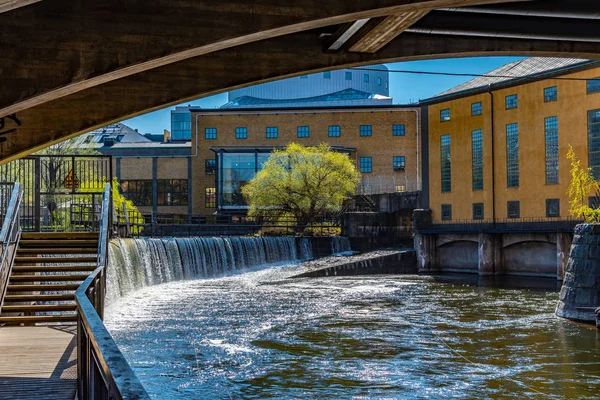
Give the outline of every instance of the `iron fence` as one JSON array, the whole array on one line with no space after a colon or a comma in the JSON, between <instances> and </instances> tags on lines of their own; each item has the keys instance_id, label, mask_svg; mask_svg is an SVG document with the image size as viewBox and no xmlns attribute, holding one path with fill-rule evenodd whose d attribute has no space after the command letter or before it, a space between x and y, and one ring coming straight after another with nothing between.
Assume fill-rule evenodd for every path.
<instances>
[{"instance_id":1,"label":"iron fence","mask_svg":"<svg viewBox=\"0 0 600 400\"><path fill-rule=\"evenodd\" d=\"M560 231L565 232L573 232L576 225L582 223L582 220L567 218L554 218L538 217L536 218L524 218L468 220L449 220L419 221L415 220L415 228L417 232L422 233L509 233L513 232L532 233L548 233Z\"/></svg>"}]
</instances>

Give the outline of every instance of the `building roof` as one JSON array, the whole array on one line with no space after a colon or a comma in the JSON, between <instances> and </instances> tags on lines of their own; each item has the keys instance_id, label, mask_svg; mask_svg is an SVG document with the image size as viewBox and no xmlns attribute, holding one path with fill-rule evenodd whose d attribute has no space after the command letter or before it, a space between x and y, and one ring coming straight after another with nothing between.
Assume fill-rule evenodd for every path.
<instances>
[{"instance_id":1,"label":"building roof","mask_svg":"<svg viewBox=\"0 0 600 400\"><path fill-rule=\"evenodd\" d=\"M391 100L391 98L386 96L365 92L350 88L325 95L303 98L285 99L271 99L248 96L239 97L221 106L221 108L244 107L255 105L276 105L290 103L302 103L325 102L361 100L371 99L380 100Z\"/></svg>"},{"instance_id":2,"label":"building roof","mask_svg":"<svg viewBox=\"0 0 600 400\"><path fill-rule=\"evenodd\" d=\"M556 73L596 62L583 59L560 58L532 57L509 63L487 73L483 76L477 77L469 81L438 94L429 100L434 100L441 97L456 95L466 92L476 91L477 89L486 88L492 85L504 84L509 85L513 83L517 84L524 79L540 77L545 77L550 74ZM427 100L422 101L427 103Z\"/></svg>"}]
</instances>

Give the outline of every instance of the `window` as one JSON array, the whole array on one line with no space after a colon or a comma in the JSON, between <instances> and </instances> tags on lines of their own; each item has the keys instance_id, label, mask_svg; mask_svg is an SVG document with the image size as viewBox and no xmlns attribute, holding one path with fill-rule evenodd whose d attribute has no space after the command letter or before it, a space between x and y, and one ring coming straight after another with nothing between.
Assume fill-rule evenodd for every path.
<instances>
[{"instance_id":1,"label":"window","mask_svg":"<svg viewBox=\"0 0 600 400\"><path fill-rule=\"evenodd\" d=\"M205 208L215 208L216 206L216 189L214 188L205 188Z\"/></svg>"},{"instance_id":2,"label":"window","mask_svg":"<svg viewBox=\"0 0 600 400\"><path fill-rule=\"evenodd\" d=\"M392 126L392 130L393 136L404 136L405 134L405 125L403 124L393 124Z\"/></svg>"},{"instance_id":3,"label":"window","mask_svg":"<svg viewBox=\"0 0 600 400\"><path fill-rule=\"evenodd\" d=\"M442 204L441 207L442 220L451 220L452 218L452 209L450 204Z\"/></svg>"},{"instance_id":4,"label":"window","mask_svg":"<svg viewBox=\"0 0 600 400\"><path fill-rule=\"evenodd\" d=\"M247 128L245 127L237 127L239 128L235 128L235 138L238 139L246 139L247 137Z\"/></svg>"},{"instance_id":5,"label":"window","mask_svg":"<svg viewBox=\"0 0 600 400\"><path fill-rule=\"evenodd\" d=\"M471 108L471 115L473 116L477 116L482 115L482 102L475 102L477 103L472 103Z\"/></svg>"},{"instance_id":6,"label":"window","mask_svg":"<svg viewBox=\"0 0 600 400\"><path fill-rule=\"evenodd\" d=\"M372 136L372 126L370 125L360 125L359 132L360 130L360 136Z\"/></svg>"},{"instance_id":7,"label":"window","mask_svg":"<svg viewBox=\"0 0 600 400\"><path fill-rule=\"evenodd\" d=\"M341 130L340 126L336 125L333 125L328 127L328 136L331 137L340 137L341 131Z\"/></svg>"},{"instance_id":8,"label":"window","mask_svg":"<svg viewBox=\"0 0 600 400\"><path fill-rule=\"evenodd\" d=\"M192 118L190 112L171 112L171 141L191 140L192 132Z\"/></svg>"},{"instance_id":9,"label":"window","mask_svg":"<svg viewBox=\"0 0 600 400\"><path fill-rule=\"evenodd\" d=\"M512 95L506 96L505 100L506 104L506 109L513 109L518 107L518 96L516 94Z\"/></svg>"},{"instance_id":10,"label":"window","mask_svg":"<svg viewBox=\"0 0 600 400\"><path fill-rule=\"evenodd\" d=\"M308 138L309 136L310 131L309 126L298 126L297 129L297 137L300 138Z\"/></svg>"},{"instance_id":11,"label":"window","mask_svg":"<svg viewBox=\"0 0 600 400\"><path fill-rule=\"evenodd\" d=\"M558 87L554 86L553 87L549 87L544 89L544 102L550 102L557 101L557 88Z\"/></svg>"},{"instance_id":12,"label":"window","mask_svg":"<svg viewBox=\"0 0 600 400\"><path fill-rule=\"evenodd\" d=\"M330 71L326 71L324 72L323 73L323 78L326 79L331 79L331 73Z\"/></svg>"},{"instance_id":13,"label":"window","mask_svg":"<svg viewBox=\"0 0 600 400\"><path fill-rule=\"evenodd\" d=\"M137 206L152 206L153 199L152 192L152 180L150 179L148 180L122 180L120 184L121 191L124 197L130 200Z\"/></svg>"},{"instance_id":14,"label":"window","mask_svg":"<svg viewBox=\"0 0 600 400\"><path fill-rule=\"evenodd\" d=\"M348 71L346 71L345 74L345 80L352 80L352 72Z\"/></svg>"},{"instance_id":15,"label":"window","mask_svg":"<svg viewBox=\"0 0 600 400\"><path fill-rule=\"evenodd\" d=\"M546 217L559 217L560 215L560 199L546 199Z\"/></svg>"},{"instance_id":16,"label":"window","mask_svg":"<svg viewBox=\"0 0 600 400\"><path fill-rule=\"evenodd\" d=\"M473 130L472 133L472 190L483 190L483 155L482 134L482 130Z\"/></svg>"},{"instance_id":17,"label":"window","mask_svg":"<svg viewBox=\"0 0 600 400\"><path fill-rule=\"evenodd\" d=\"M600 76L599 78L591 79L592 80L587 80L587 92L588 94L593 93L600 92Z\"/></svg>"},{"instance_id":18,"label":"window","mask_svg":"<svg viewBox=\"0 0 600 400\"><path fill-rule=\"evenodd\" d=\"M363 78L364 82L368 83L369 81L369 74L365 73Z\"/></svg>"},{"instance_id":19,"label":"window","mask_svg":"<svg viewBox=\"0 0 600 400\"><path fill-rule=\"evenodd\" d=\"M507 204L507 217L510 218L520 218L520 202L518 201L508 201Z\"/></svg>"},{"instance_id":20,"label":"window","mask_svg":"<svg viewBox=\"0 0 600 400\"><path fill-rule=\"evenodd\" d=\"M188 201L188 183L187 179L159 179L157 182L157 206L174 206L187 205Z\"/></svg>"},{"instance_id":21,"label":"window","mask_svg":"<svg viewBox=\"0 0 600 400\"><path fill-rule=\"evenodd\" d=\"M360 172L363 173L371 173L372 171L372 157L361 157L360 160Z\"/></svg>"},{"instance_id":22,"label":"window","mask_svg":"<svg viewBox=\"0 0 600 400\"><path fill-rule=\"evenodd\" d=\"M600 109L596 110L588 111L588 167L592 168L592 173L596 180L600 179Z\"/></svg>"},{"instance_id":23,"label":"window","mask_svg":"<svg viewBox=\"0 0 600 400\"><path fill-rule=\"evenodd\" d=\"M440 111L440 121L442 122L449 121L450 119L450 109L445 109Z\"/></svg>"},{"instance_id":24,"label":"window","mask_svg":"<svg viewBox=\"0 0 600 400\"><path fill-rule=\"evenodd\" d=\"M588 206L593 209L600 208L600 197L596 196L593 196L588 198Z\"/></svg>"},{"instance_id":25,"label":"window","mask_svg":"<svg viewBox=\"0 0 600 400\"><path fill-rule=\"evenodd\" d=\"M484 219L484 204L482 203L473 203L472 208L472 213L473 217L471 217L475 220L479 220Z\"/></svg>"},{"instance_id":26,"label":"window","mask_svg":"<svg viewBox=\"0 0 600 400\"><path fill-rule=\"evenodd\" d=\"M450 139L450 135L442 135L441 138L441 187L442 193L449 192L451 191L451 168Z\"/></svg>"},{"instance_id":27,"label":"window","mask_svg":"<svg viewBox=\"0 0 600 400\"><path fill-rule=\"evenodd\" d=\"M267 127L266 130L266 138L278 138L278 127Z\"/></svg>"},{"instance_id":28,"label":"window","mask_svg":"<svg viewBox=\"0 0 600 400\"><path fill-rule=\"evenodd\" d=\"M516 123L506 125L506 137L507 159L507 188L514 188L519 187L519 158L518 135L518 124Z\"/></svg>"},{"instance_id":29,"label":"window","mask_svg":"<svg viewBox=\"0 0 600 400\"><path fill-rule=\"evenodd\" d=\"M393 156L393 170L396 171L404 171L405 169L405 157L403 156Z\"/></svg>"},{"instance_id":30,"label":"window","mask_svg":"<svg viewBox=\"0 0 600 400\"><path fill-rule=\"evenodd\" d=\"M405 192L406 190L406 189L405 185L396 185L395 187L395 191L398 192Z\"/></svg>"},{"instance_id":31,"label":"window","mask_svg":"<svg viewBox=\"0 0 600 400\"><path fill-rule=\"evenodd\" d=\"M546 184L559 184L559 157L558 150L558 116L545 118L545 160L546 180Z\"/></svg>"},{"instance_id":32,"label":"window","mask_svg":"<svg viewBox=\"0 0 600 400\"><path fill-rule=\"evenodd\" d=\"M308 77L308 75L303 75L299 77L302 79L307 79Z\"/></svg>"},{"instance_id":33,"label":"window","mask_svg":"<svg viewBox=\"0 0 600 400\"><path fill-rule=\"evenodd\" d=\"M214 175L216 172L216 160L214 159L209 159L205 160L205 174L208 175Z\"/></svg>"},{"instance_id":34,"label":"window","mask_svg":"<svg viewBox=\"0 0 600 400\"><path fill-rule=\"evenodd\" d=\"M215 128L205 128L205 139L216 139L217 137L217 129Z\"/></svg>"},{"instance_id":35,"label":"window","mask_svg":"<svg viewBox=\"0 0 600 400\"><path fill-rule=\"evenodd\" d=\"M377 83L379 87L380 86L382 85L382 80L379 76L377 79Z\"/></svg>"}]
</instances>

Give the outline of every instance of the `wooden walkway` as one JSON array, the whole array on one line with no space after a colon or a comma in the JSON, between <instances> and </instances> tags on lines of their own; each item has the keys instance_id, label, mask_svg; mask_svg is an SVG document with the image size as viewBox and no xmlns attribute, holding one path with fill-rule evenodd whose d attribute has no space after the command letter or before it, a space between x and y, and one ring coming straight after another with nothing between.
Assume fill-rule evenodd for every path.
<instances>
[{"instance_id":1,"label":"wooden walkway","mask_svg":"<svg viewBox=\"0 0 600 400\"><path fill-rule=\"evenodd\" d=\"M76 326L34 326L30 327L0 327L0 400L22 400L26 399L43 400L71 400L75 397L77 371Z\"/></svg>"}]
</instances>

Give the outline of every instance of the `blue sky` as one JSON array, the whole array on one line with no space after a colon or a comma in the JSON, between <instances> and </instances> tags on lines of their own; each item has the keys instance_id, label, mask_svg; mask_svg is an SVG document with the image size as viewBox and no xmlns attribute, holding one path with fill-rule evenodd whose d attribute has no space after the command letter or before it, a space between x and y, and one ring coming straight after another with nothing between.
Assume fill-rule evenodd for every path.
<instances>
[{"instance_id":1,"label":"blue sky","mask_svg":"<svg viewBox=\"0 0 600 400\"><path fill-rule=\"evenodd\" d=\"M467 77L462 77L431 75L420 75L390 72L390 96L393 97L394 104L400 104L407 103L430 97L473 78ZM484 74L504 64L524 58L522 57L478 57L476 58L459 58L405 62L385 64L391 70L429 71L436 72ZM170 110L174 107L170 107L130 119L122 122L127 125L138 130L143 133L162 133L164 128L170 130ZM183 105L191 104L205 108L216 108L227 102L227 93L209 97L182 104Z\"/></svg>"}]
</instances>

